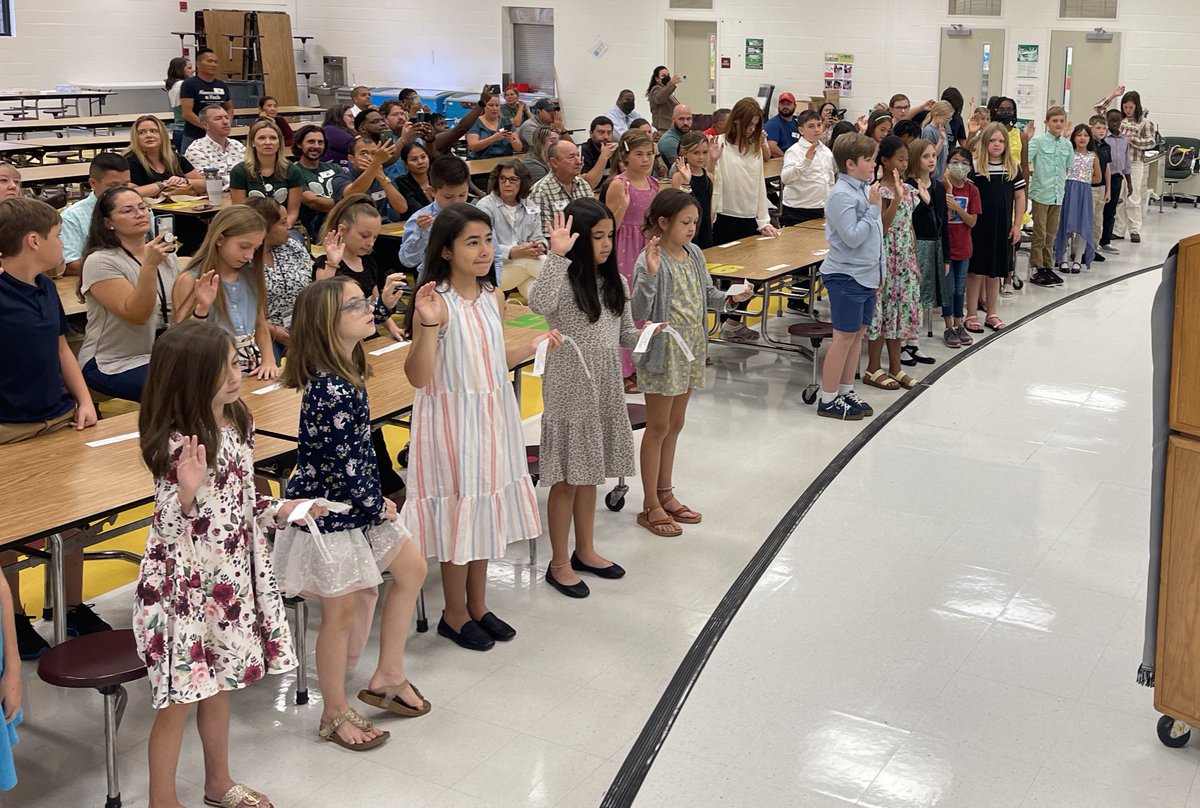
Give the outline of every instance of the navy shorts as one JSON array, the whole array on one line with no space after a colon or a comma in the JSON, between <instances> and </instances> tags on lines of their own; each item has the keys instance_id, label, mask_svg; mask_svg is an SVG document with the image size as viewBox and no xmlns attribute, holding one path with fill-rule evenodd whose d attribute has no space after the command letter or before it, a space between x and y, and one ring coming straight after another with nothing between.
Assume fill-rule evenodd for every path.
<instances>
[{"instance_id":1,"label":"navy shorts","mask_svg":"<svg viewBox=\"0 0 1200 808\"><path fill-rule=\"evenodd\" d=\"M871 324L875 310L877 290L865 287L846 274L836 273L822 276L825 287L829 294L832 325L835 331L854 333Z\"/></svg>"}]
</instances>

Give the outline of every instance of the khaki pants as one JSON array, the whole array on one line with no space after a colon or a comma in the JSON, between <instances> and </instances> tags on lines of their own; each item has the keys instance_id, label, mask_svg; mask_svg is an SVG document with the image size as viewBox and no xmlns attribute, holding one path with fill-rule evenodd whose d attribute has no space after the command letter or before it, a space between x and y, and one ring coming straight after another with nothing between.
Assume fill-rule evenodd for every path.
<instances>
[{"instance_id":1,"label":"khaki pants","mask_svg":"<svg viewBox=\"0 0 1200 808\"><path fill-rule=\"evenodd\" d=\"M502 276L501 281L502 291L506 292L517 289L528 302L532 286L539 276L543 263L542 259L522 258L505 260L502 265Z\"/></svg>"},{"instance_id":2,"label":"khaki pants","mask_svg":"<svg viewBox=\"0 0 1200 808\"><path fill-rule=\"evenodd\" d=\"M1059 224L1061 205L1051 205L1032 202L1033 233L1031 244L1030 266L1035 269L1040 268L1052 268L1054 264L1054 258L1053 247Z\"/></svg>"},{"instance_id":3,"label":"khaki pants","mask_svg":"<svg viewBox=\"0 0 1200 808\"><path fill-rule=\"evenodd\" d=\"M45 421L14 423L0 423L0 445L15 443L34 438L60 430L69 426L75 417L75 408L57 418Z\"/></svg>"},{"instance_id":4,"label":"khaki pants","mask_svg":"<svg viewBox=\"0 0 1200 808\"><path fill-rule=\"evenodd\" d=\"M1103 216L1105 192L1105 188L1102 184L1101 186L1093 186L1091 189L1093 205L1093 244L1098 251L1103 228Z\"/></svg>"}]
</instances>

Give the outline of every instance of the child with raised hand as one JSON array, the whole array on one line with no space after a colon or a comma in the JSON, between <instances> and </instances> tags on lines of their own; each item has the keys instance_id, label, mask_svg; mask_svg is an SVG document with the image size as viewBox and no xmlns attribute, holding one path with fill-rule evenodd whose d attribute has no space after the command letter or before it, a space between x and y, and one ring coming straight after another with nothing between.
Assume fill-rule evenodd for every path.
<instances>
[{"instance_id":1,"label":"child with raised hand","mask_svg":"<svg viewBox=\"0 0 1200 808\"><path fill-rule=\"evenodd\" d=\"M979 191L968 178L973 170L971 152L963 147L955 147L951 152L941 188L935 189L939 193L944 190L948 212L947 230L949 243L947 285L950 297L942 307L945 328L943 339L948 348L956 348L973 345L973 339L964 324L965 296L969 265L973 250L972 231L982 210Z\"/></svg>"},{"instance_id":2,"label":"child with raised hand","mask_svg":"<svg viewBox=\"0 0 1200 808\"><path fill-rule=\"evenodd\" d=\"M713 216L712 202L713 186L710 170L710 142L703 133L694 131L685 134L681 140L679 149L680 155L676 162L675 173L672 177L672 186L692 194L701 210L701 216L693 242L703 250L714 245L712 232Z\"/></svg>"},{"instance_id":3,"label":"child with raised hand","mask_svg":"<svg viewBox=\"0 0 1200 808\"><path fill-rule=\"evenodd\" d=\"M642 228L645 214L660 188L658 180L652 176L656 151L652 138L640 130L629 130L622 135L618 144L617 155L624 169L610 180L604 198L605 204L612 213L616 228L615 239L616 260L621 276L632 286L634 266L646 243ZM634 361L629 351L622 351L622 371L627 394L639 392Z\"/></svg>"},{"instance_id":4,"label":"child with raised hand","mask_svg":"<svg viewBox=\"0 0 1200 808\"><path fill-rule=\"evenodd\" d=\"M173 311L182 312L181 319L207 320L215 313L214 323L233 336L243 374L262 379L275 379L280 371L275 360L269 323L266 318L266 291L262 252L267 226L262 217L250 207L238 205L221 210L210 224L203 242L185 271L178 276L172 290Z\"/></svg>"},{"instance_id":5,"label":"child with raised hand","mask_svg":"<svg viewBox=\"0 0 1200 808\"><path fill-rule=\"evenodd\" d=\"M1010 140L1004 123L987 124L972 148L973 173L970 178L979 191L981 211L971 232L972 248L967 280L967 307L970 313L963 322L967 331L977 333L984 331L973 312L981 293L985 293L986 315L985 324L994 331L1002 330L1007 326L996 313L1000 281L1008 275L1014 246L1020 243L1026 184L1016 156L1010 151Z\"/></svg>"},{"instance_id":6,"label":"child with raised hand","mask_svg":"<svg viewBox=\"0 0 1200 808\"><path fill-rule=\"evenodd\" d=\"M369 370L362 341L375 334L374 299L366 295L352 277L340 276L312 283L301 292L295 305L288 362L282 378L284 386L303 390L296 469L286 485L286 496L299 499L320 498L350 506L346 513L333 513L315 520L322 536L319 540L303 526L290 526L277 535L273 554L281 591L290 596L320 597L322 620L316 644L316 663L323 696L320 736L345 748L358 752L381 745L389 736L350 707L344 691L349 658L357 658L362 648L350 648L356 613L363 605L371 609L384 569L394 577L384 600L378 664L359 700L397 715L416 716L427 714L431 706L405 677L404 649L417 597L428 567L397 514L395 503L380 492L366 387Z\"/></svg>"},{"instance_id":7,"label":"child with raised hand","mask_svg":"<svg viewBox=\"0 0 1200 808\"><path fill-rule=\"evenodd\" d=\"M702 251L692 242L701 213L694 197L678 189L664 189L653 201L645 216L644 228L649 241L636 262L631 306L633 319L657 323L669 323L679 335L682 346L671 334L656 333L645 352L636 355L640 386L645 394L647 422L640 450L640 465L644 497L637 523L659 537L674 537L683 534L682 524L700 524L702 514L682 504L673 492L673 471L677 441L684 424L687 406L692 390L703 387L707 340L707 310L723 310L727 301L742 302L754 293L748 288L731 297L713 286Z\"/></svg>"},{"instance_id":8,"label":"child with raised hand","mask_svg":"<svg viewBox=\"0 0 1200 808\"><path fill-rule=\"evenodd\" d=\"M866 384L885 390L912 389L919 382L901 368L901 342L915 336L920 322L920 268L918 263L912 217L918 196L915 191L901 180L908 170L909 150L898 137L888 136L880 143L876 163L880 177L879 192L882 199L883 252L886 257L886 266L876 300L876 312L867 330L868 348L868 363L862 377ZM885 372L881 366L882 351L886 343L889 366Z\"/></svg>"},{"instance_id":9,"label":"child with raised hand","mask_svg":"<svg viewBox=\"0 0 1200 808\"><path fill-rule=\"evenodd\" d=\"M379 212L367 194L352 194L339 201L325 217L319 236L326 250L325 256L318 258L314 265L316 280L342 275L352 280L361 290L363 297L371 301L376 324L383 324L391 337L398 342L404 339L403 331L391 316L406 285L404 273L393 273L386 278L381 288L378 279L378 270L373 251L382 223Z\"/></svg>"},{"instance_id":10,"label":"child with raised hand","mask_svg":"<svg viewBox=\"0 0 1200 808\"><path fill-rule=\"evenodd\" d=\"M949 245L947 224L948 212L946 197L941 183L933 177L938 158L935 145L919 137L908 146L909 159L906 183L916 192L916 206L913 211L912 218L920 276L920 311L936 308L940 310L949 303ZM905 340L901 347L903 365L933 364L935 360L920 350L918 337L914 336Z\"/></svg>"},{"instance_id":11,"label":"child with raised hand","mask_svg":"<svg viewBox=\"0 0 1200 808\"><path fill-rule=\"evenodd\" d=\"M234 337L214 325L190 321L171 328L156 341L139 414L141 456L155 479L155 508L136 590L133 624L138 651L147 668L153 706L157 711L149 741L149 804L152 808L179 807L175 780L183 732L192 703L199 703L197 721L205 762L204 802L213 806L270 806L268 798L232 780L228 764L230 692L252 684L268 673L284 673L298 664L262 529L285 524L297 502L274 500L255 492L252 418L239 396L242 374Z\"/></svg>"},{"instance_id":12,"label":"child with raised hand","mask_svg":"<svg viewBox=\"0 0 1200 808\"><path fill-rule=\"evenodd\" d=\"M635 472L632 433L621 383L620 348L634 349L639 335L630 314L628 289L618 270L613 245L615 223L608 209L593 199L572 200L564 211L554 213L549 252L543 272L531 291L530 309L545 316L549 326L572 340L578 349L558 351L547 362L543 385L544 409L541 422L540 484L549 485L548 522L553 553L545 581L569 597L585 598L590 590L576 573L585 571L603 578L621 578L625 569L596 553L594 542L596 488L608 478L632 476ZM568 537L574 523L575 553L568 553Z\"/></svg>"},{"instance_id":13,"label":"child with raised hand","mask_svg":"<svg viewBox=\"0 0 1200 808\"><path fill-rule=\"evenodd\" d=\"M492 612L485 603L488 560L504 556L508 542L534 538L541 533L539 510L525 455L520 409L509 380L509 368L529 360L543 340L551 351L562 342L555 330L520 347L506 348L502 318L503 301L495 273L491 223L486 213L471 205L455 203L442 210L432 224L423 269L410 313L413 341L405 363L406 376L417 391L412 410L408 494L402 513L403 524L420 539L425 557L435 555L440 560L445 606L437 633L470 650L485 651L516 636L516 631Z\"/></svg>"},{"instance_id":14,"label":"child with raised hand","mask_svg":"<svg viewBox=\"0 0 1200 808\"><path fill-rule=\"evenodd\" d=\"M1102 185L1103 175L1089 124L1079 124L1073 129L1070 139L1074 150L1072 163L1068 170L1062 202L1058 228L1054 243L1055 262L1063 273L1078 274L1083 269L1090 269L1096 247L1094 239L1092 185Z\"/></svg>"},{"instance_id":15,"label":"child with raised hand","mask_svg":"<svg viewBox=\"0 0 1200 808\"><path fill-rule=\"evenodd\" d=\"M14 762L11 747L17 743L16 727L21 723L23 717L21 708L22 690L19 655L15 623L13 615L13 597L6 578L0 574L0 712L0 791L13 789L17 781Z\"/></svg>"}]
</instances>

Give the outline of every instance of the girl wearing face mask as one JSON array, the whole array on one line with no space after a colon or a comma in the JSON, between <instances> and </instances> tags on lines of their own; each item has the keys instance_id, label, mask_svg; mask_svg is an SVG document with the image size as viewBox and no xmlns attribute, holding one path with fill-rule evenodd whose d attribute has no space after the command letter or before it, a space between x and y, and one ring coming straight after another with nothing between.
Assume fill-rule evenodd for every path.
<instances>
[{"instance_id":1,"label":"girl wearing face mask","mask_svg":"<svg viewBox=\"0 0 1200 808\"><path fill-rule=\"evenodd\" d=\"M948 211L949 271L947 278L949 300L941 307L945 325L944 342L950 348L969 346L974 340L963 324L965 291L969 263L973 249L971 232L981 211L979 191L968 178L972 171L972 158L969 149L957 146L951 153L941 188L933 189L939 193L944 189Z\"/></svg>"}]
</instances>

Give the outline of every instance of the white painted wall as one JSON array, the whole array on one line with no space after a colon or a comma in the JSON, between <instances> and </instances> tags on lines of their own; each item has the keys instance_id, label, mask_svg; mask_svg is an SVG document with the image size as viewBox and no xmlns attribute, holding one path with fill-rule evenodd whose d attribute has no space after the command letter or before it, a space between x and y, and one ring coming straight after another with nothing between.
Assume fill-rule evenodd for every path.
<instances>
[{"instance_id":1,"label":"white painted wall","mask_svg":"<svg viewBox=\"0 0 1200 808\"><path fill-rule=\"evenodd\" d=\"M855 95L845 103L855 116L897 90L919 99L937 95L939 28L954 22L1009 29L1005 94L1015 95L1015 45L1036 43L1048 50L1052 28L1088 30L1098 25L1124 33L1122 77L1127 86L1140 89L1164 132L1200 133L1200 5L1190 0L1123 0L1117 21L1058 21L1055 0L1006 0L1003 18L947 18L945 0L853 0L768 3L752 0L716 0L718 12L670 11L667 0L527 0L555 9L556 57L560 89L568 122L576 127L612 105L619 90L629 86L641 97L653 66L659 63L666 49L665 18L718 20L718 52L732 59L732 69L718 69L718 101L725 107L766 79L798 95L819 94L824 51L855 53ZM502 0L196 0L190 7L257 7L290 12L297 32L319 36L308 48L317 65L322 53L350 56L353 81L372 85L471 88L499 80L502 71L501 20ZM150 82L160 79L179 42L168 32L191 27L191 11L182 14L173 0L16 0L17 38L0 39L0 86L51 87L64 82ZM745 71L741 52L747 36L764 38L766 70ZM597 36L608 42L609 51L598 61L589 53Z\"/></svg>"}]
</instances>

